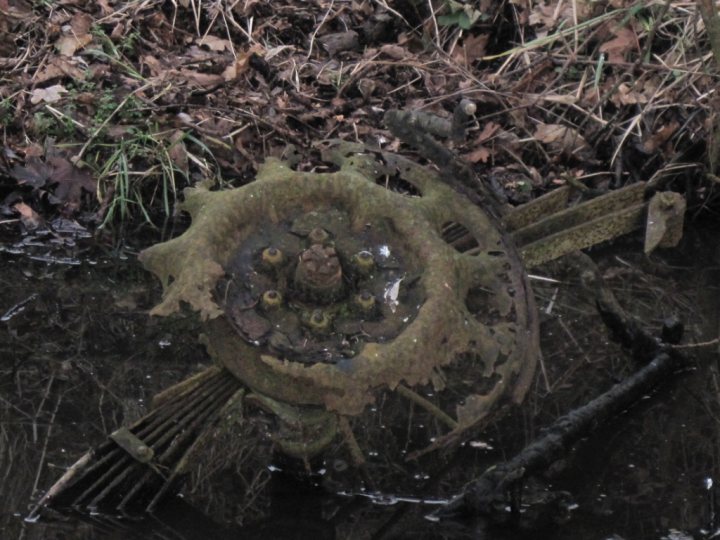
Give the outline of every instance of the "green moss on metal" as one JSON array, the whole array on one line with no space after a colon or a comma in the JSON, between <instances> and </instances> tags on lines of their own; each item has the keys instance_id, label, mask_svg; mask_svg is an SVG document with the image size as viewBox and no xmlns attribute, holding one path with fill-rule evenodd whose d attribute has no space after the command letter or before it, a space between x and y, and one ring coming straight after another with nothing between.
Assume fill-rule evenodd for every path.
<instances>
[{"instance_id":1,"label":"green moss on metal","mask_svg":"<svg viewBox=\"0 0 720 540\"><path fill-rule=\"evenodd\" d=\"M208 321L207 338L209 352L257 394L291 405L318 405L340 415L359 415L382 391L392 391L400 384L410 388L431 384L440 394L454 379L452 373L470 369L469 376L493 381L493 387L438 403L459 421L458 431L465 429L487 414L497 399L509 393L520 400L529 386L537 354L538 331L532 295L517 252L484 212L441 182L436 173L391 154L367 150L359 145L333 144L323 155L341 169L332 173L296 172L277 160L269 159L258 173L256 181L238 189L216 192L199 189L187 190L183 208L192 215L192 226L182 236L144 251L140 260L163 281L163 301L151 311L154 316L177 312L184 302ZM416 315L393 340L366 342L355 355L330 363L307 363L291 361L240 339L225 317L214 292L233 257L253 233L265 225L282 226L287 217L315 210L327 212L335 208L349 216L351 233L359 234L371 224L385 223L393 237L388 242L403 246L409 268L418 275L425 299ZM442 237L442 227L449 222L461 223L478 245L469 252L460 252ZM422 196L412 197L383 188L383 180L398 177L413 186ZM469 310L467 299L472 290L484 291L483 314ZM467 357L475 359L469 365L462 364Z\"/></svg>"}]
</instances>

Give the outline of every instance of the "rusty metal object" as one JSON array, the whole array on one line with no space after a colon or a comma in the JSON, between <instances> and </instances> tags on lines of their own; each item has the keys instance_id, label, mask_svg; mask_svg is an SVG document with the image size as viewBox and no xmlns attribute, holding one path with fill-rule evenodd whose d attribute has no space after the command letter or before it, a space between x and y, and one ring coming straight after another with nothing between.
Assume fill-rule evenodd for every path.
<instances>
[{"instance_id":1,"label":"rusty metal object","mask_svg":"<svg viewBox=\"0 0 720 540\"><path fill-rule=\"evenodd\" d=\"M544 198L540 198L511 212L504 221L512 233L513 239L520 250L525 264L530 268L575 251L596 245L602 242L614 239L643 226L646 212L646 205L644 201L646 186L646 182L638 182L621 189L612 191L575 206L564 208L570 188L562 188ZM537 213L535 209L552 210L551 214L542 216Z\"/></svg>"},{"instance_id":2,"label":"rusty metal object","mask_svg":"<svg viewBox=\"0 0 720 540\"><path fill-rule=\"evenodd\" d=\"M188 303L207 323L206 343L210 354L257 395L256 403L295 407L302 418L303 407L334 416L358 416L383 393L425 387L433 388L432 406L453 418L455 435L474 425L490 411L497 400L506 395L520 401L529 386L538 352L538 332L533 299L518 253L485 212L443 183L437 174L406 159L385 152L369 152L362 146L338 142L325 149L323 158L340 168L336 173L299 173L278 160L269 159L259 172L256 181L233 191L213 192L198 188L187 190L184 208L192 214L193 224L183 236L143 251L140 260L164 282L163 301L151 311L155 316L178 312L181 303ZM268 310L267 291L282 297L280 304ZM390 184L402 186L399 190L387 189Z\"/></svg>"},{"instance_id":3,"label":"rusty metal object","mask_svg":"<svg viewBox=\"0 0 720 540\"><path fill-rule=\"evenodd\" d=\"M152 511L161 499L177 486L180 476L186 471L194 453L203 442L203 435L209 426L236 400L241 398L244 392L240 383L225 370L214 366L167 390L150 413L127 428L121 428L109 436L105 443L85 455L56 482L38 504L38 508L50 505L56 508L71 508L79 510L111 509L122 514Z\"/></svg>"},{"instance_id":4,"label":"rusty metal object","mask_svg":"<svg viewBox=\"0 0 720 540\"><path fill-rule=\"evenodd\" d=\"M207 323L204 341L218 365L156 396L153 412L128 429L116 431L102 447L82 458L49 492L43 503L80 507L111 506L123 511L131 504L151 509L177 482L199 448L206 428L233 400L275 415L275 431L268 435L287 454L304 459L324 451L341 435L356 465L366 461L348 419L370 414L375 405L396 398L389 410L400 415L397 399L404 400L420 428L418 409L436 421L422 448L410 448L415 456L458 440L466 430L478 424L504 395L522 400L534 371L538 332L533 298L514 241L528 267L640 228L647 207L643 182L566 209L571 188L562 188L515 211L499 213L512 238L498 230L498 221L444 184L439 174L390 153L370 151L361 145L338 143L325 148L324 159L340 168L334 173L300 173L273 159L259 171L256 183L224 193L192 188L186 192L185 208L193 215L193 225L182 237L146 250L140 260L163 280L164 296L152 314L169 316L187 302ZM668 242L677 241L682 219L678 195L657 197L667 215Z\"/></svg>"}]
</instances>

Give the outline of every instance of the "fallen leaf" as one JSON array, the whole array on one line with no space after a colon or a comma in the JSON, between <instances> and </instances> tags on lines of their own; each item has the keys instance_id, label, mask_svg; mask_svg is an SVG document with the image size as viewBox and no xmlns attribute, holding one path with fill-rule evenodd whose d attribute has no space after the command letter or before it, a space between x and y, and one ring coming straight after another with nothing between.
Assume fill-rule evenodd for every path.
<instances>
[{"instance_id":1,"label":"fallen leaf","mask_svg":"<svg viewBox=\"0 0 720 540\"><path fill-rule=\"evenodd\" d=\"M64 212L71 214L79 210L83 190L92 193L96 192L96 181L88 171L80 169L65 158L60 156L52 156L47 161L53 170L49 183L57 183L54 195L59 199L64 202Z\"/></svg>"},{"instance_id":2,"label":"fallen leaf","mask_svg":"<svg viewBox=\"0 0 720 540\"><path fill-rule=\"evenodd\" d=\"M467 161L474 163L480 162L485 163L487 162L491 155L491 151L487 148L482 145L469 153L463 155L463 158Z\"/></svg>"},{"instance_id":3,"label":"fallen leaf","mask_svg":"<svg viewBox=\"0 0 720 540\"><path fill-rule=\"evenodd\" d=\"M36 189L43 187L52 174L52 168L41 161L39 157L31 156L26 158L24 166L16 165L10 170L10 176L16 180L21 185L28 185Z\"/></svg>"},{"instance_id":4,"label":"fallen leaf","mask_svg":"<svg viewBox=\"0 0 720 540\"><path fill-rule=\"evenodd\" d=\"M74 55L76 51L85 47L92 41L92 36L88 34L78 36L72 35L63 35L54 43L61 55L70 57Z\"/></svg>"},{"instance_id":5,"label":"fallen leaf","mask_svg":"<svg viewBox=\"0 0 720 540\"><path fill-rule=\"evenodd\" d=\"M30 206L22 202L18 202L11 207L19 213L21 222L27 230L35 230L42 224L43 220Z\"/></svg>"},{"instance_id":6,"label":"fallen leaf","mask_svg":"<svg viewBox=\"0 0 720 540\"><path fill-rule=\"evenodd\" d=\"M32 91L30 100L32 104L37 104L41 102L50 103L55 103L62 99L61 94L68 92L62 85L54 85L46 88L37 88Z\"/></svg>"},{"instance_id":7,"label":"fallen leaf","mask_svg":"<svg viewBox=\"0 0 720 540\"><path fill-rule=\"evenodd\" d=\"M170 145L168 149L168 154L171 160L177 169L187 176L189 167L189 161L187 149L184 143L184 132L180 130L176 130L170 135L169 139Z\"/></svg>"},{"instance_id":8,"label":"fallen leaf","mask_svg":"<svg viewBox=\"0 0 720 540\"><path fill-rule=\"evenodd\" d=\"M476 140L477 143L482 143L490 139L500 128L500 124L492 122L487 122L477 137Z\"/></svg>"},{"instance_id":9,"label":"fallen leaf","mask_svg":"<svg viewBox=\"0 0 720 540\"><path fill-rule=\"evenodd\" d=\"M570 25L584 21L590 17L593 13L594 6L592 0L582 0L575 2L566 2L561 5L557 2L550 2L546 3L540 2L534 3L534 8L528 18L529 24L540 28L538 38L546 35L548 31L562 23Z\"/></svg>"},{"instance_id":10,"label":"fallen leaf","mask_svg":"<svg viewBox=\"0 0 720 540\"><path fill-rule=\"evenodd\" d=\"M232 45L230 41L226 39L222 39L215 36L210 35L206 35L196 41L198 45L207 47L213 51L217 51L232 50Z\"/></svg>"},{"instance_id":11,"label":"fallen leaf","mask_svg":"<svg viewBox=\"0 0 720 540\"><path fill-rule=\"evenodd\" d=\"M617 88L616 92L614 92L610 99L616 105L631 105L647 103L649 98L642 93L637 91L626 83L621 83Z\"/></svg>"},{"instance_id":12,"label":"fallen leaf","mask_svg":"<svg viewBox=\"0 0 720 540\"><path fill-rule=\"evenodd\" d=\"M344 32L334 33L324 35L319 40L330 56L334 56L339 52L358 49L359 47L359 38L358 33L352 30L349 30Z\"/></svg>"},{"instance_id":13,"label":"fallen leaf","mask_svg":"<svg viewBox=\"0 0 720 540\"><path fill-rule=\"evenodd\" d=\"M266 319L258 314L253 310L244 310L233 308L231 311L231 318L237 328L248 340L253 341L259 340L268 334L272 329L272 324Z\"/></svg>"},{"instance_id":14,"label":"fallen leaf","mask_svg":"<svg viewBox=\"0 0 720 540\"><path fill-rule=\"evenodd\" d=\"M625 55L631 50L637 48L638 39L634 31L628 27L617 27L613 30L614 38L604 43L600 47L600 52L607 53L609 62L621 63L625 62Z\"/></svg>"},{"instance_id":15,"label":"fallen leaf","mask_svg":"<svg viewBox=\"0 0 720 540\"><path fill-rule=\"evenodd\" d=\"M211 88L221 84L226 80L222 76L215 74L210 74L197 72L185 69L180 70L180 72L188 81L191 81L204 88Z\"/></svg>"},{"instance_id":16,"label":"fallen leaf","mask_svg":"<svg viewBox=\"0 0 720 540\"><path fill-rule=\"evenodd\" d=\"M571 155L578 158L582 158L589 154L591 149L588 143L579 133L576 129L560 124L547 124L539 123L534 134L535 139L544 144L548 145L551 150L567 155Z\"/></svg>"},{"instance_id":17,"label":"fallen leaf","mask_svg":"<svg viewBox=\"0 0 720 540\"><path fill-rule=\"evenodd\" d=\"M236 79L244 73L248 71L249 67L249 60L251 55L246 53L241 53L223 72L222 77L224 81L231 81Z\"/></svg>"},{"instance_id":18,"label":"fallen leaf","mask_svg":"<svg viewBox=\"0 0 720 540\"><path fill-rule=\"evenodd\" d=\"M460 64L466 66L477 60L482 58L486 53L486 47L489 40L489 34L479 34L481 35L474 36L470 35L465 38L460 46L456 47L452 55L453 59Z\"/></svg>"},{"instance_id":19,"label":"fallen leaf","mask_svg":"<svg viewBox=\"0 0 720 540\"><path fill-rule=\"evenodd\" d=\"M247 51L240 52L234 61L223 72L222 77L224 81L229 81L234 80L250 69L250 60L254 54L262 56L263 52L263 48L258 44L251 46Z\"/></svg>"},{"instance_id":20,"label":"fallen leaf","mask_svg":"<svg viewBox=\"0 0 720 540\"><path fill-rule=\"evenodd\" d=\"M384 290L383 298L385 302L389 307L392 313L394 314L399 304L398 299L400 290L400 286L405 276L404 276L392 282L388 283L385 292Z\"/></svg>"},{"instance_id":21,"label":"fallen leaf","mask_svg":"<svg viewBox=\"0 0 720 540\"><path fill-rule=\"evenodd\" d=\"M93 23L93 19L89 14L79 12L72 16L70 23L70 26L72 30L72 34L76 36L85 36L89 34L91 26Z\"/></svg>"},{"instance_id":22,"label":"fallen leaf","mask_svg":"<svg viewBox=\"0 0 720 540\"><path fill-rule=\"evenodd\" d=\"M654 133L643 141L639 148L644 152L648 154L653 153L668 141L681 125L677 121L673 121L662 126Z\"/></svg>"},{"instance_id":23,"label":"fallen leaf","mask_svg":"<svg viewBox=\"0 0 720 540\"><path fill-rule=\"evenodd\" d=\"M47 64L33 76L34 83L41 84L47 81L65 76L69 77L76 80L83 80L86 72L73 63L71 60L63 56L55 56L49 60Z\"/></svg>"},{"instance_id":24,"label":"fallen leaf","mask_svg":"<svg viewBox=\"0 0 720 540\"><path fill-rule=\"evenodd\" d=\"M388 56L393 59L398 60L402 60L408 56L408 52L405 48L395 44L386 44L380 47L380 52Z\"/></svg>"}]
</instances>

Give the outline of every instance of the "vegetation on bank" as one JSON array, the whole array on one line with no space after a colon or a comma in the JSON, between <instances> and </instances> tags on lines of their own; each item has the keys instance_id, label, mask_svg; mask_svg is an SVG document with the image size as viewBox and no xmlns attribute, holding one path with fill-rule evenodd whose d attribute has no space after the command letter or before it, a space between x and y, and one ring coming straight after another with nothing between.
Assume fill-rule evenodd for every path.
<instances>
[{"instance_id":1,"label":"vegetation on bank","mask_svg":"<svg viewBox=\"0 0 720 540\"><path fill-rule=\"evenodd\" d=\"M382 126L383 112L391 108L421 109L447 116L462 96L476 101L479 109L465 139L453 149L473 165L478 175L503 187L517 205L558 185L570 183L591 190L613 189L634 181L662 177L665 184L688 195L697 208L715 202L718 181L717 58L720 53L720 22L712 2L631 1L569 2L565 0L496 2L335 0L227 3L216 0L89 2L82 0L0 0L0 122L3 137L0 164L0 225L12 236L61 216L92 230L123 222L159 223L172 214L182 188L200 181L239 184L251 179L264 156L280 154L289 143L301 149L300 168L311 169L317 165L312 145L325 138L356 140L397 150L399 145Z\"/></svg>"}]
</instances>

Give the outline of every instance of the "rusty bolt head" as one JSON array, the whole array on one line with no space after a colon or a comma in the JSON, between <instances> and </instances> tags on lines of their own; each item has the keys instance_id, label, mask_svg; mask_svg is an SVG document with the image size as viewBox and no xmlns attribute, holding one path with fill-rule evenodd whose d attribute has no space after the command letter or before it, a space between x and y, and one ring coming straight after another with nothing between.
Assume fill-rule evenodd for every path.
<instances>
[{"instance_id":1,"label":"rusty bolt head","mask_svg":"<svg viewBox=\"0 0 720 540\"><path fill-rule=\"evenodd\" d=\"M281 305L283 298L281 293L276 290L272 289L264 292L261 298L262 307L266 309L272 309L277 307Z\"/></svg>"},{"instance_id":2,"label":"rusty bolt head","mask_svg":"<svg viewBox=\"0 0 720 540\"><path fill-rule=\"evenodd\" d=\"M263 262L269 265L274 266L278 266L283 262L284 256L281 250L277 248L271 246L264 249L261 256Z\"/></svg>"},{"instance_id":3,"label":"rusty bolt head","mask_svg":"<svg viewBox=\"0 0 720 540\"><path fill-rule=\"evenodd\" d=\"M318 333L325 333L330 330L331 324L331 317L324 311L320 309L315 309L309 316L307 320L307 324L312 331Z\"/></svg>"},{"instance_id":4,"label":"rusty bolt head","mask_svg":"<svg viewBox=\"0 0 720 540\"><path fill-rule=\"evenodd\" d=\"M372 253L369 251L363 250L353 255L352 260L353 265L355 269L364 274L371 272L374 267L375 262Z\"/></svg>"},{"instance_id":5,"label":"rusty bolt head","mask_svg":"<svg viewBox=\"0 0 720 540\"><path fill-rule=\"evenodd\" d=\"M342 278L342 269L336 252L333 247L324 247L318 244L315 244L300 254L296 278L310 285L327 287L340 282Z\"/></svg>"},{"instance_id":6,"label":"rusty bolt head","mask_svg":"<svg viewBox=\"0 0 720 540\"><path fill-rule=\"evenodd\" d=\"M330 235L325 229L318 227L311 229L308 235L308 238L312 244L322 244L329 240Z\"/></svg>"},{"instance_id":7,"label":"rusty bolt head","mask_svg":"<svg viewBox=\"0 0 720 540\"><path fill-rule=\"evenodd\" d=\"M375 306L376 302L375 298L370 291L365 290L354 296L355 305L365 312L370 311Z\"/></svg>"}]
</instances>

